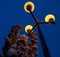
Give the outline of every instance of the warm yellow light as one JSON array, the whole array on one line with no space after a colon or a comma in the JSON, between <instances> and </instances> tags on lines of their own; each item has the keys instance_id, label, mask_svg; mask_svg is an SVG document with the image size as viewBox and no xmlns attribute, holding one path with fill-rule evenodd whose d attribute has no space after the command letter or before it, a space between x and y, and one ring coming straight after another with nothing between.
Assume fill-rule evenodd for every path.
<instances>
[{"instance_id":1,"label":"warm yellow light","mask_svg":"<svg viewBox=\"0 0 60 57\"><path fill-rule=\"evenodd\" d=\"M25 28L25 31L28 32L28 30L32 30L33 26L29 25L28 24Z\"/></svg>"},{"instance_id":2,"label":"warm yellow light","mask_svg":"<svg viewBox=\"0 0 60 57\"><path fill-rule=\"evenodd\" d=\"M49 22L53 21L54 23L55 19L55 16L51 14L48 14L45 18L45 22Z\"/></svg>"},{"instance_id":3,"label":"warm yellow light","mask_svg":"<svg viewBox=\"0 0 60 57\"><path fill-rule=\"evenodd\" d=\"M31 12L28 10L27 11L27 6L31 5L29 6L31 6L31 11L34 11L34 7L35 8L33 3L29 1L25 3L24 6L24 10L29 13Z\"/></svg>"}]
</instances>

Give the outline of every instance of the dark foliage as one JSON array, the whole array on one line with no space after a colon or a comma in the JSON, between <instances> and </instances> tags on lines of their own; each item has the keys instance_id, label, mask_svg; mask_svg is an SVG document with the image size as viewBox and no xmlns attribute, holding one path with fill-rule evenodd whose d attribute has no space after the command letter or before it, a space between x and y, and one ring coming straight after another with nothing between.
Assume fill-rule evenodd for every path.
<instances>
[{"instance_id":1,"label":"dark foliage","mask_svg":"<svg viewBox=\"0 0 60 57\"><path fill-rule=\"evenodd\" d=\"M28 32L28 36L26 36L25 34L21 35L20 36L21 25L16 25L12 27L10 34L8 34L8 35L5 39L5 44L2 50L3 50L3 52L2 56L0 54L0 57L32 57L36 57L38 53L37 50L38 46L37 48L37 41L38 43L36 33L34 31L30 32ZM30 40L28 40L28 38L29 36Z\"/></svg>"}]
</instances>

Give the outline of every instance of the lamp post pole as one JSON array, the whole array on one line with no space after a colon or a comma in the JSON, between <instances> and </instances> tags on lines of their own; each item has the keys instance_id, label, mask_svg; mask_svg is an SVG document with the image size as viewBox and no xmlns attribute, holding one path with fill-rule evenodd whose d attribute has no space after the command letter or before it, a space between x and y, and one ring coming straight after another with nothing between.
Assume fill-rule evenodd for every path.
<instances>
[{"instance_id":1,"label":"lamp post pole","mask_svg":"<svg viewBox=\"0 0 60 57\"><path fill-rule=\"evenodd\" d=\"M51 56L49 52L48 48L44 39L44 37L41 31L41 29L39 25L40 22L37 20L32 11L30 11L30 13L32 16L34 20L39 34L40 40L42 47L44 55L44 57L51 57Z\"/></svg>"}]
</instances>

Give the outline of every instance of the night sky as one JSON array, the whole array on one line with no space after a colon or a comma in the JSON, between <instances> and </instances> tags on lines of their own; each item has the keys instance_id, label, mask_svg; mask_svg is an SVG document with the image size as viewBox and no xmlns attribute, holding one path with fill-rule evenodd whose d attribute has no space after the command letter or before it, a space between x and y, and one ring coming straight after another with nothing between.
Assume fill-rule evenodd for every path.
<instances>
[{"instance_id":1,"label":"night sky","mask_svg":"<svg viewBox=\"0 0 60 57\"><path fill-rule=\"evenodd\" d=\"M27 1L31 1L35 4L35 8L34 13L38 20L44 21L46 15L49 14L53 14L55 16L56 20L55 22L57 23L55 25L49 24L42 24L40 25L41 27L42 32L44 36L44 38L48 47L49 51L51 55L51 57L60 57L60 1L58 0L0 0L0 54L2 54L2 48L4 45L5 41L4 40L6 36L7 38L8 33L9 33L12 26L18 24L22 24L22 27L21 34L25 34L26 33L24 29L26 25L30 25L29 24L33 26L34 24L34 22L32 16L28 13L24 11L24 5ZM43 54L41 45L40 40L38 44L38 49L39 53L38 57L44 57ZM37 32L36 28L35 31ZM39 40L39 37L38 38Z\"/></svg>"}]
</instances>

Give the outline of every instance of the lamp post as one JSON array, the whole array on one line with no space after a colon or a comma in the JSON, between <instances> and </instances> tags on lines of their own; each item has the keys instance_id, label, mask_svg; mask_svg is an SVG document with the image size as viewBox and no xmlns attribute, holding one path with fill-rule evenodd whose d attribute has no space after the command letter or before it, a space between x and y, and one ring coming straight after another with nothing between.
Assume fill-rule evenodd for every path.
<instances>
[{"instance_id":1,"label":"lamp post","mask_svg":"<svg viewBox=\"0 0 60 57\"><path fill-rule=\"evenodd\" d=\"M31 16L32 16L35 23L35 25L32 30L36 27L37 28L40 39L40 40L42 47L44 55L44 57L51 57L50 53L49 52L48 48L44 39L44 37L41 31L40 24L47 24L52 23L50 24L55 24L55 17L52 15L51 14L47 16L46 17L45 21L47 22L40 21L39 22L33 13L34 8L34 4L31 2L27 2L24 6L25 11L31 14ZM48 17L49 16L51 17Z\"/></svg>"}]
</instances>

